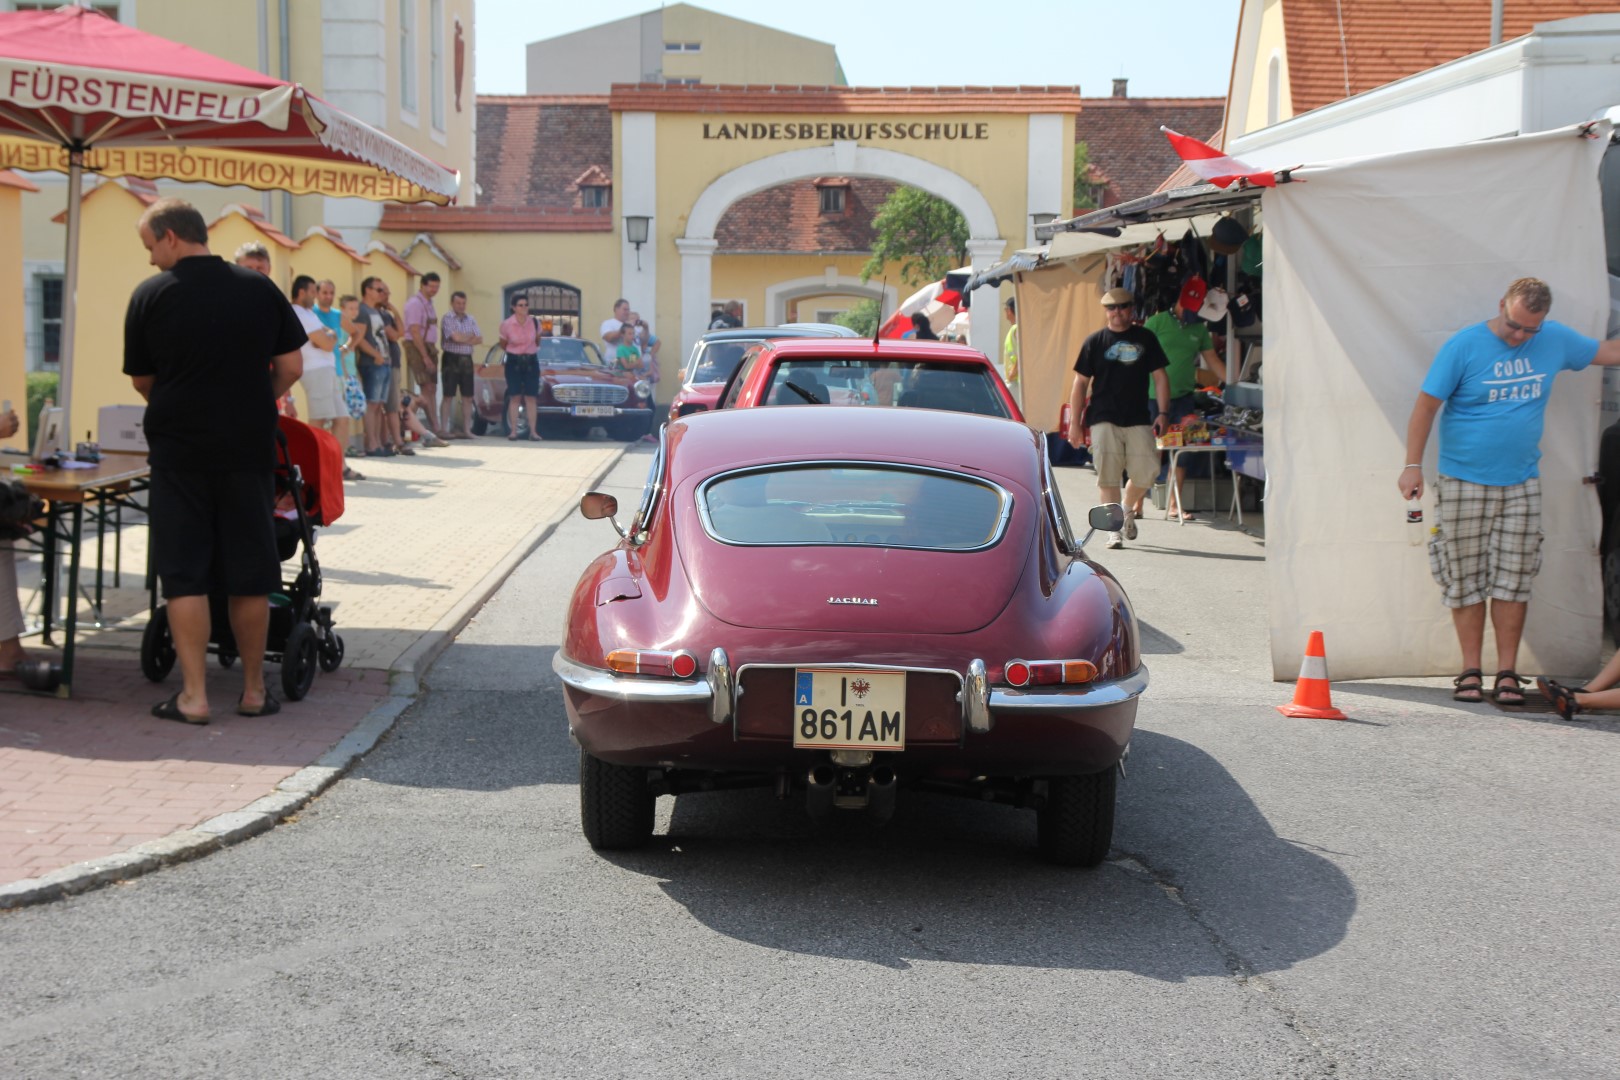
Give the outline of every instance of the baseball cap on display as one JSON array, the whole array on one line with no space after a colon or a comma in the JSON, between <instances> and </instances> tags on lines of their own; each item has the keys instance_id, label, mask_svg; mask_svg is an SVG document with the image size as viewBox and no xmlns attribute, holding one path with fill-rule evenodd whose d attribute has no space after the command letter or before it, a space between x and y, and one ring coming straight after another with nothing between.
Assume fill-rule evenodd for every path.
<instances>
[{"instance_id":1,"label":"baseball cap on display","mask_svg":"<svg viewBox=\"0 0 1620 1080\"><path fill-rule=\"evenodd\" d=\"M1135 301L1134 294L1129 290L1121 287L1117 287L1107 291L1101 298L1101 302L1104 306L1115 305L1134 305Z\"/></svg>"},{"instance_id":2,"label":"baseball cap on display","mask_svg":"<svg viewBox=\"0 0 1620 1080\"><path fill-rule=\"evenodd\" d=\"M1207 291L1207 285L1201 277L1195 275L1183 283L1178 302L1181 307L1194 312L1198 311L1204 302Z\"/></svg>"},{"instance_id":3,"label":"baseball cap on display","mask_svg":"<svg viewBox=\"0 0 1620 1080\"><path fill-rule=\"evenodd\" d=\"M1219 287L1208 291L1203 304L1198 311L1198 316L1206 321L1217 322L1226 319L1229 300L1227 292Z\"/></svg>"},{"instance_id":4,"label":"baseball cap on display","mask_svg":"<svg viewBox=\"0 0 1620 1080\"><path fill-rule=\"evenodd\" d=\"M1234 218L1227 216L1218 220L1212 229L1209 241L1210 249L1219 254L1230 255L1238 252L1249 237L1248 230Z\"/></svg>"}]
</instances>

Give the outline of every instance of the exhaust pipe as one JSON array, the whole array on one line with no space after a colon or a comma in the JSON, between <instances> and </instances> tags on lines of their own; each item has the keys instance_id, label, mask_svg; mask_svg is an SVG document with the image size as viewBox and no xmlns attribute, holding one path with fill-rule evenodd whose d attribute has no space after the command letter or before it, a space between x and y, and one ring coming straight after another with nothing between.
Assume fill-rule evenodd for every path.
<instances>
[{"instance_id":1,"label":"exhaust pipe","mask_svg":"<svg viewBox=\"0 0 1620 1080\"><path fill-rule=\"evenodd\" d=\"M814 818L826 817L832 811L836 785L837 772L831 765L821 764L810 769L806 777L807 793L807 812Z\"/></svg>"},{"instance_id":2,"label":"exhaust pipe","mask_svg":"<svg viewBox=\"0 0 1620 1080\"><path fill-rule=\"evenodd\" d=\"M869 775L867 788L868 794L868 812L876 823L885 823L892 817L895 807L897 785L896 776L892 768L881 766L872 770Z\"/></svg>"}]
</instances>

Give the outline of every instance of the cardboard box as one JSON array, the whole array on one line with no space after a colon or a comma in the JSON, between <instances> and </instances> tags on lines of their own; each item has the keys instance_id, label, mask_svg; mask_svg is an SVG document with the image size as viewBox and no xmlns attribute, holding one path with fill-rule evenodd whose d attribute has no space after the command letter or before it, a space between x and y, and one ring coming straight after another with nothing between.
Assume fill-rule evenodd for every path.
<instances>
[{"instance_id":1,"label":"cardboard box","mask_svg":"<svg viewBox=\"0 0 1620 1080\"><path fill-rule=\"evenodd\" d=\"M147 453L149 449L144 432L145 405L115 405L101 407L98 411L98 430L97 441L102 451Z\"/></svg>"}]
</instances>

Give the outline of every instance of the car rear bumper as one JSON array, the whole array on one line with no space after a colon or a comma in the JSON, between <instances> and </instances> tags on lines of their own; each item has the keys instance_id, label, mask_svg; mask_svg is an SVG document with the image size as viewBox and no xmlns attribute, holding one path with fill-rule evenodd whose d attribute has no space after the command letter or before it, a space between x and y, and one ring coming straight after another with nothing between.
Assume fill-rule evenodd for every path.
<instances>
[{"instance_id":1,"label":"car rear bumper","mask_svg":"<svg viewBox=\"0 0 1620 1080\"><path fill-rule=\"evenodd\" d=\"M717 649L704 676L686 680L624 676L576 662L557 652L552 667L564 684L572 736L589 754L617 763L704 769L771 769L813 760L817 752L792 747L790 709L784 707L779 730L762 731L756 724L740 731L737 721L737 676ZM909 741L906 750L882 754L904 773L907 765L934 775L987 772L1050 775L1098 771L1119 761L1134 729L1137 700L1149 684L1146 666L1119 680L1035 693L983 683L981 663L975 662L963 677L948 740Z\"/></svg>"}]
</instances>

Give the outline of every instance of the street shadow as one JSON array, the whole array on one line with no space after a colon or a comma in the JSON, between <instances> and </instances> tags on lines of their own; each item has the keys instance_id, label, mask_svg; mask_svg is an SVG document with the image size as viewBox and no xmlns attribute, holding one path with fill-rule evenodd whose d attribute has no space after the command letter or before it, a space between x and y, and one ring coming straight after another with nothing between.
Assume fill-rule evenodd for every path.
<instances>
[{"instance_id":1,"label":"street shadow","mask_svg":"<svg viewBox=\"0 0 1620 1080\"><path fill-rule=\"evenodd\" d=\"M424 579L388 573L365 571L344 567L338 568L322 567L322 575L325 582L342 584L375 586L404 585L416 589L447 590L452 587L447 584L430 582ZM341 611L341 601L334 601L331 605L334 611Z\"/></svg>"},{"instance_id":2,"label":"street shadow","mask_svg":"<svg viewBox=\"0 0 1620 1080\"><path fill-rule=\"evenodd\" d=\"M1138 627L1140 632L1139 651L1145 655L1177 655L1185 652L1185 648L1180 640L1142 619L1138 617Z\"/></svg>"},{"instance_id":3,"label":"street shadow","mask_svg":"<svg viewBox=\"0 0 1620 1080\"><path fill-rule=\"evenodd\" d=\"M1579 720L1564 721L1532 685L1525 688L1525 705L1502 707L1488 699L1477 703L1459 702L1452 699L1451 685L1432 686L1417 682L1378 681L1334 683L1335 690L1396 702L1408 706L1416 703L1478 718L1507 717L1526 722L1596 730L1611 733L1620 733L1620 710L1589 710L1578 713ZM1561 680L1564 685L1580 685L1577 679Z\"/></svg>"},{"instance_id":4,"label":"street shadow","mask_svg":"<svg viewBox=\"0 0 1620 1080\"><path fill-rule=\"evenodd\" d=\"M1230 915L1244 926L1245 962L1259 972L1282 970L1331 949L1343 939L1357 904L1347 876L1324 856L1278 836L1238 783L1215 759L1187 742L1139 729L1120 797L1113 861L1093 872L1060 869L1037 860L1034 813L940 796L902 791L894 820L881 829L856 816L819 825L806 817L801 797L779 802L770 792L747 791L684 795L676 800L667 836L658 836L649 850L606 855L626 870L658 879L660 888L702 924L735 940L790 953L862 961L902 970L920 961L1128 971L1168 983L1232 973L1226 949L1209 920Z\"/></svg>"}]
</instances>

